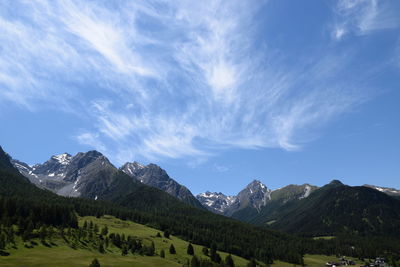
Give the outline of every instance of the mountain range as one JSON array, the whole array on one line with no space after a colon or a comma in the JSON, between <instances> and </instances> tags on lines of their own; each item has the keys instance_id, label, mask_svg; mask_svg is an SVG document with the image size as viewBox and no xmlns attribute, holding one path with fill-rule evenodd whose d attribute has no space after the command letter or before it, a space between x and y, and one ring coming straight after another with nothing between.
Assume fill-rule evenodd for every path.
<instances>
[{"instance_id":1,"label":"mountain range","mask_svg":"<svg viewBox=\"0 0 400 267\"><path fill-rule=\"evenodd\" d=\"M103 155L97 151L89 151L85 153L80 152L73 156L67 153L53 156L47 161L42 164L36 164L31 167L27 164L18 160L13 159L12 162L17 169L34 184L41 188L47 189L56 193L61 196L78 197L84 197L96 199L109 187L112 182L111 177L121 171L130 177L135 181L160 189L181 200L191 205L199 208L203 208L202 204L196 199L188 189L169 177L165 170L154 164L150 164L146 166L140 164L136 162L131 163L127 162L121 168L117 168ZM98 179L102 177L105 179Z\"/></svg>"},{"instance_id":2,"label":"mountain range","mask_svg":"<svg viewBox=\"0 0 400 267\"><path fill-rule=\"evenodd\" d=\"M67 153L53 156L46 162L32 166L14 159L10 162L34 184L41 188L47 189L62 196L109 200L116 201L123 198L126 203L126 198L130 195L135 199L142 193L135 184L144 184L161 190L183 202L200 209L206 209L214 213L222 215L264 227L312 235L334 234L350 229L354 232L379 234L383 232L396 232L393 228L400 220L400 209L396 198L400 198L400 190L395 189L369 185L354 187L347 186L336 180L327 185L320 187L308 184L298 185L290 185L274 190L270 189L259 180L255 180L250 183L235 196L228 196L220 192L205 192L194 197L189 189L175 181L160 167L154 164L143 165L137 162L127 162L118 169L103 155L95 150L84 153L77 153L74 157ZM380 221L384 219L391 223L384 224ZM379 202L372 202L368 199L375 199ZM134 197L131 192L137 192ZM389 210L392 214L387 217Z\"/></svg>"}]
</instances>

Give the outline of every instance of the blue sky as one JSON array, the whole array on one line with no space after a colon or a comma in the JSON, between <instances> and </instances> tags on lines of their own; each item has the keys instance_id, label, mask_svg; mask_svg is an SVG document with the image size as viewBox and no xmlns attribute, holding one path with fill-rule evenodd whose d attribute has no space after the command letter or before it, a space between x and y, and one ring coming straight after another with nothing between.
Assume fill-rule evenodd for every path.
<instances>
[{"instance_id":1,"label":"blue sky","mask_svg":"<svg viewBox=\"0 0 400 267\"><path fill-rule=\"evenodd\" d=\"M197 193L208 190L235 194L253 179L259 179L272 189L292 183L322 185L337 178L348 184L357 185L367 183L400 188L400 14L400 2L371 0L325 1L254 0L242 1L6 1L0 2L0 145L14 157L30 164L46 161L51 155L66 152L72 154L93 149L101 151L118 167L127 161L154 162L166 169L171 176Z\"/></svg>"}]
</instances>

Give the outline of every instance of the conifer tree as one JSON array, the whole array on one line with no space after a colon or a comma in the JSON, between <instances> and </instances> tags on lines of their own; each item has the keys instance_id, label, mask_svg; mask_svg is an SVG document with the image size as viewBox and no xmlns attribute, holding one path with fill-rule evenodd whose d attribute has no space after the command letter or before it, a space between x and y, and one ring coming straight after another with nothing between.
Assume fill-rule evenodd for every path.
<instances>
[{"instance_id":1,"label":"conifer tree","mask_svg":"<svg viewBox=\"0 0 400 267\"><path fill-rule=\"evenodd\" d=\"M190 255L194 255L194 249L191 243L189 243L187 249L187 254Z\"/></svg>"},{"instance_id":2,"label":"conifer tree","mask_svg":"<svg viewBox=\"0 0 400 267\"><path fill-rule=\"evenodd\" d=\"M256 267L257 265L257 264L254 258L253 257L247 265L247 267Z\"/></svg>"},{"instance_id":3,"label":"conifer tree","mask_svg":"<svg viewBox=\"0 0 400 267\"><path fill-rule=\"evenodd\" d=\"M169 253L172 254L176 254L176 252L175 248L173 244L171 244L169 249Z\"/></svg>"},{"instance_id":4,"label":"conifer tree","mask_svg":"<svg viewBox=\"0 0 400 267\"><path fill-rule=\"evenodd\" d=\"M153 241L151 241L150 250L151 251L149 251L151 255L150 256L156 255L155 254L155 245Z\"/></svg>"},{"instance_id":5,"label":"conifer tree","mask_svg":"<svg viewBox=\"0 0 400 267\"><path fill-rule=\"evenodd\" d=\"M232 257L230 253L229 255L226 256L225 260L225 264L229 267L234 267L235 265Z\"/></svg>"},{"instance_id":6,"label":"conifer tree","mask_svg":"<svg viewBox=\"0 0 400 267\"><path fill-rule=\"evenodd\" d=\"M98 260L97 259L96 257L91 263L89 266L90 267L100 267L100 264Z\"/></svg>"},{"instance_id":7,"label":"conifer tree","mask_svg":"<svg viewBox=\"0 0 400 267\"><path fill-rule=\"evenodd\" d=\"M170 234L168 230L165 230L164 232L164 236L165 238L169 238L170 236Z\"/></svg>"},{"instance_id":8,"label":"conifer tree","mask_svg":"<svg viewBox=\"0 0 400 267\"><path fill-rule=\"evenodd\" d=\"M198 258L194 255L191 260L190 266L193 267L200 267L200 262Z\"/></svg>"},{"instance_id":9,"label":"conifer tree","mask_svg":"<svg viewBox=\"0 0 400 267\"><path fill-rule=\"evenodd\" d=\"M108 233L108 227L106 226L104 227L103 227L101 231L101 235L102 235L106 236Z\"/></svg>"},{"instance_id":10,"label":"conifer tree","mask_svg":"<svg viewBox=\"0 0 400 267\"><path fill-rule=\"evenodd\" d=\"M0 250L1 250L5 249L6 243L6 238L4 234L0 234Z\"/></svg>"},{"instance_id":11,"label":"conifer tree","mask_svg":"<svg viewBox=\"0 0 400 267\"><path fill-rule=\"evenodd\" d=\"M104 252L105 254L105 251L104 246L102 240L99 244L98 251L103 254Z\"/></svg>"},{"instance_id":12,"label":"conifer tree","mask_svg":"<svg viewBox=\"0 0 400 267\"><path fill-rule=\"evenodd\" d=\"M125 244L122 248L121 254L123 255L121 256L126 256L128 253L127 245L126 247Z\"/></svg>"}]
</instances>

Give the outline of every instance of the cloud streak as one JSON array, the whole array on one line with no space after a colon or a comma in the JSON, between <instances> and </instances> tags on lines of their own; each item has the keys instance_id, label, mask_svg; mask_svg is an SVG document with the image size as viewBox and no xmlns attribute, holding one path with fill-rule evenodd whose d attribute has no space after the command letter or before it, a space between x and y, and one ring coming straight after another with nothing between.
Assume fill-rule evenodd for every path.
<instances>
[{"instance_id":1,"label":"cloud streak","mask_svg":"<svg viewBox=\"0 0 400 267\"><path fill-rule=\"evenodd\" d=\"M400 9L400 5L395 1L364 0L353 0L349 1L345 0L339 0L336 9L337 18L332 34L333 38L339 40L343 38L347 34L352 33L358 35L366 35L377 31L398 28L400 24L400 20L398 13Z\"/></svg>"},{"instance_id":2,"label":"cloud streak","mask_svg":"<svg viewBox=\"0 0 400 267\"><path fill-rule=\"evenodd\" d=\"M3 2L0 7L10 12L0 13L0 42L4 44L0 58L0 101L10 101L32 110L41 108L56 109L64 106L66 111L77 113L77 119L93 122L82 129L75 129L77 142L101 150L120 163L141 156L149 159L190 157L205 158L223 149L237 147L249 149L277 147L294 151L314 138L315 132L325 123L364 101L364 95L358 88L361 79L350 78L345 72L350 60L345 56L339 57L332 51L316 55L295 66L288 65L276 51L270 51L267 46L260 50L255 37L260 26L254 18L261 4L257 2L210 1L207 5L195 2L150 1L134 3L110 3L106 1L90 2L76 1L62 2L40 0L18 3L18 8ZM348 4L343 1L338 8L346 19L360 8L364 14L353 22L343 22L343 29L336 29L335 38L340 39L351 30L366 33L373 30L394 27L395 19L380 20L381 16L374 5L361 6L356 0Z\"/></svg>"}]
</instances>

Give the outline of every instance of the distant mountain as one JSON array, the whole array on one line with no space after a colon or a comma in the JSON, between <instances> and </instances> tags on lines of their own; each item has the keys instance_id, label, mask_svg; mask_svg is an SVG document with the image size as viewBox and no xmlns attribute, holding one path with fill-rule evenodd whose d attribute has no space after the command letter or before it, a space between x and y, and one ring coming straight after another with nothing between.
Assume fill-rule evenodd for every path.
<instances>
[{"instance_id":1,"label":"distant mountain","mask_svg":"<svg viewBox=\"0 0 400 267\"><path fill-rule=\"evenodd\" d=\"M344 185L339 181L335 180L321 188L317 189L307 197L295 202L290 201L280 207L280 211L270 216L265 217L264 225L267 224L274 229L283 230L288 232L299 233L316 236L323 235L336 235L340 233L347 233L365 235L371 235L400 236L399 226L400 224L400 201L376 190L362 186L355 186L355 187Z\"/></svg>"},{"instance_id":2,"label":"distant mountain","mask_svg":"<svg viewBox=\"0 0 400 267\"><path fill-rule=\"evenodd\" d=\"M384 193L390 196L392 196L396 198L400 198L400 190L394 188L390 188L377 186L365 184L366 185L362 185L366 187L372 188L379 191Z\"/></svg>"},{"instance_id":3,"label":"distant mountain","mask_svg":"<svg viewBox=\"0 0 400 267\"><path fill-rule=\"evenodd\" d=\"M170 178L166 171L161 168L155 164L150 164L146 166L142 165L137 162L131 163L127 162L119 169L131 177L144 184L160 189L181 200L191 205L199 208L203 208L203 206L192 194L189 189L175 181L174 179Z\"/></svg>"},{"instance_id":4,"label":"distant mountain","mask_svg":"<svg viewBox=\"0 0 400 267\"><path fill-rule=\"evenodd\" d=\"M233 215L238 212L245 209L249 209L258 212L270 199L271 190L269 189L262 183L258 180L254 180L249 184L242 190L238 194L235 199L235 200L225 212L225 215L234 217Z\"/></svg>"},{"instance_id":5,"label":"distant mountain","mask_svg":"<svg viewBox=\"0 0 400 267\"><path fill-rule=\"evenodd\" d=\"M292 184L272 191L270 195L270 199L256 212L253 210L247 210L240 212L235 213L232 217L248 222L262 225L272 217L278 214L282 211L282 207L288 203L294 203L299 201L302 199L309 197L311 193L315 191L318 187L311 185L307 184L299 185L294 185Z\"/></svg>"},{"instance_id":6,"label":"distant mountain","mask_svg":"<svg viewBox=\"0 0 400 267\"><path fill-rule=\"evenodd\" d=\"M236 218L237 219L249 222L258 217L260 213L271 210L272 207L275 210L288 201L297 200L308 197L317 187L308 184L300 185L290 185L280 189L274 190L270 190L264 184L257 180L254 180L249 184L235 196L227 196L222 193L212 193L210 192L202 193L196 196L199 201L210 210L216 213Z\"/></svg>"},{"instance_id":7,"label":"distant mountain","mask_svg":"<svg viewBox=\"0 0 400 267\"><path fill-rule=\"evenodd\" d=\"M105 190L109 196L109 188L119 171L116 167L112 165L108 159L98 151L90 151L85 153L77 153L74 157L67 153L53 156L47 161L42 164L38 164L31 166L23 162L16 160L12 160L13 165L26 177L33 183L39 187L50 190L62 196L79 197L83 197L97 199ZM144 166L136 162L123 164L120 170L135 180L147 185L158 188L187 203L199 208L204 208L188 189L169 177L165 171L155 164L151 164Z\"/></svg>"},{"instance_id":8,"label":"distant mountain","mask_svg":"<svg viewBox=\"0 0 400 267\"><path fill-rule=\"evenodd\" d=\"M236 200L236 196L227 196L220 192L219 193L215 192L214 193L207 191L207 192L199 194L196 197L203 205L204 206L211 211L220 214L224 214L225 212L232 204Z\"/></svg>"},{"instance_id":9,"label":"distant mountain","mask_svg":"<svg viewBox=\"0 0 400 267\"><path fill-rule=\"evenodd\" d=\"M95 192L100 190L100 187L106 187L111 181L106 182L102 177L110 177L118 171L109 161L108 159L99 152L95 151L91 151L84 153L79 153L74 156L65 153L60 155L52 156L49 160L42 164L37 164L32 167L18 160L12 160L13 165L26 177L33 183L38 186L53 191L59 195L75 197L79 196L96 198Z\"/></svg>"}]
</instances>

